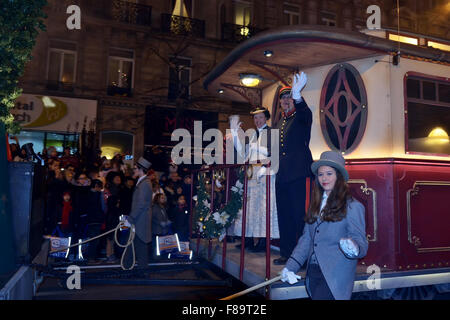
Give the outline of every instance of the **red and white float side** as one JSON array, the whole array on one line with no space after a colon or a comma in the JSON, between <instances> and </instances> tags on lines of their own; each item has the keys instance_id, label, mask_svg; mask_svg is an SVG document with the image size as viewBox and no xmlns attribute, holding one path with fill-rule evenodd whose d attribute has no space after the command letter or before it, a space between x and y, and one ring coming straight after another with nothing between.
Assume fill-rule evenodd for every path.
<instances>
[{"instance_id":1,"label":"red and white float side","mask_svg":"<svg viewBox=\"0 0 450 320\"><path fill-rule=\"evenodd\" d=\"M280 118L277 93L281 86L289 85L294 71L304 71L309 78L302 94L314 114L310 145L314 160L318 159L322 151L333 149L342 152L346 160L353 195L364 204L366 211L367 236L370 244L368 254L359 264L368 266L375 264L385 271L398 271L440 269L444 270L450 266L450 143L450 52L425 46L432 43L440 43L440 48L449 49L450 42L437 39L426 39L418 35L407 35L422 46L388 40L389 32L385 30L371 31L372 35L326 27L290 26L265 31L247 40L234 49L205 79L204 86L210 93L236 101L249 103L249 107L260 104L271 110L273 127ZM245 87L241 82L242 74L252 74L261 81L256 87ZM450 272L446 276L438 281L450 283Z\"/></svg>"}]
</instances>

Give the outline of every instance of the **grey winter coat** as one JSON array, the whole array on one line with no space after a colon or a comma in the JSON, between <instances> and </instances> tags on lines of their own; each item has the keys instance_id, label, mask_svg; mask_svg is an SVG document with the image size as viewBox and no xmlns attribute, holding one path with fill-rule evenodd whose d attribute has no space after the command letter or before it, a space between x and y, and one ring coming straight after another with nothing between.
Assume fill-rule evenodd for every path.
<instances>
[{"instance_id":1,"label":"grey winter coat","mask_svg":"<svg viewBox=\"0 0 450 320\"><path fill-rule=\"evenodd\" d=\"M314 248L315 254L320 267L328 285L333 295L336 300L343 300L350 299L353 289L358 259L362 258L366 255L368 248L368 242L366 238L365 227L365 210L363 205L356 200L352 199L347 202L347 215L343 220L336 222L327 222L318 219L315 223L311 224L306 223L302 234L285 267L292 272L297 273L303 264L309 261ZM359 255L352 259L346 256L338 245L341 238L351 238L359 247ZM308 277L306 279L306 288L310 293Z\"/></svg>"},{"instance_id":2,"label":"grey winter coat","mask_svg":"<svg viewBox=\"0 0 450 320\"><path fill-rule=\"evenodd\" d=\"M129 215L129 222L135 225L136 235L142 242L148 243L152 241L152 232L151 228L152 216L152 190L150 180L147 176L137 184L134 191L132 199L131 211Z\"/></svg>"}]
</instances>

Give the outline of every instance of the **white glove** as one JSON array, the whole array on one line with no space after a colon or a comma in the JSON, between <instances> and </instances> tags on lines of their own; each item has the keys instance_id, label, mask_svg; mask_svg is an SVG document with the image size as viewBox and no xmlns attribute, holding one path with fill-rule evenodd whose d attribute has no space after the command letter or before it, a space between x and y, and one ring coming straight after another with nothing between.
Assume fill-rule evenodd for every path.
<instances>
[{"instance_id":1,"label":"white glove","mask_svg":"<svg viewBox=\"0 0 450 320\"><path fill-rule=\"evenodd\" d=\"M241 129L242 122L240 122L240 120L239 116L231 116L230 119L230 128L232 133L238 131L236 130Z\"/></svg>"},{"instance_id":2,"label":"white glove","mask_svg":"<svg viewBox=\"0 0 450 320\"><path fill-rule=\"evenodd\" d=\"M281 275L281 281L286 282L287 282L292 285L293 284L297 283L301 278L301 276L297 275L293 272L288 270L287 268L283 268Z\"/></svg>"},{"instance_id":3,"label":"white glove","mask_svg":"<svg viewBox=\"0 0 450 320\"><path fill-rule=\"evenodd\" d=\"M257 172L257 178L258 180L270 174L269 169L266 167L262 167L264 166L260 167L258 171Z\"/></svg>"},{"instance_id":4,"label":"white glove","mask_svg":"<svg viewBox=\"0 0 450 320\"><path fill-rule=\"evenodd\" d=\"M353 258L357 257L359 254L359 248L358 246L352 239L348 238L341 238L340 241L340 247L341 249L348 257Z\"/></svg>"},{"instance_id":5,"label":"white glove","mask_svg":"<svg viewBox=\"0 0 450 320\"><path fill-rule=\"evenodd\" d=\"M307 77L305 73L303 72L301 72L300 76L298 73L294 74L293 78L292 91L292 98L297 101L301 99L301 91L304 87L305 86L307 81Z\"/></svg>"},{"instance_id":6,"label":"white glove","mask_svg":"<svg viewBox=\"0 0 450 320\"><path fill-rule=\"evenodd\" d=\"M124 215L123 214L120 218L120 221L123 222L123 226L129 228L131 227L131 225L129 221L128 220L128 216Z\"/></svg>"}]
</instances>

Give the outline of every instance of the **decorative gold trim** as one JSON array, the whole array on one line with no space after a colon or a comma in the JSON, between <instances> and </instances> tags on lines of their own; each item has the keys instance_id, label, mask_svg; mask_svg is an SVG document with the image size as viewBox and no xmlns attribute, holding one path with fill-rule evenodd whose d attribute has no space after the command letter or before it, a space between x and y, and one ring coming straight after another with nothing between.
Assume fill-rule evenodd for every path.
<instances>
[{"instance_id":1,"label":"decorative gold trim","mask_svg":"<svg viewBox=\"0 0 450 320\"><path fill-rule=\"evenodd\" d=\"M437 247L433 248L417 248L418 253L424 253L437 252L441 252L450 251L450 247Z\"/></svg>"},{"instance_id":2,"label":"decorative gold trim","mask_svg":"<svg viewBox=\"0 0 450 320\"><path fill-rule=\"evenodd\" d=\"M369 233L367 236L368 241L372 242L376 242L377 240L377 207L376 198L377 200L376 191L372 188L368 187L367 182L363 179L349 179L348 181L349 185L351 183L357 184L361 184L365 185L360 187L361 191L366 195L370 195L370 191L372 193L373 209L373 237L374 238L370 239L372 237Z\"/></svg>"},{"instance_id":3,"label":"decorative gold trim","mask_svg":"<svg viewBox=\"0 0 450 320\"><path fill-rule=\"evenodd\" d=\"M407 191L407 221L408 241L415 246L418 253L437 252L450 251L450 247L443 247L423 248L419 248L421 244L420 238L412 235L411 224L411 197L417 195L420 190L418 186L450 186L450 181L415 181L412 188Z\"/></svg>"}]
</instances>

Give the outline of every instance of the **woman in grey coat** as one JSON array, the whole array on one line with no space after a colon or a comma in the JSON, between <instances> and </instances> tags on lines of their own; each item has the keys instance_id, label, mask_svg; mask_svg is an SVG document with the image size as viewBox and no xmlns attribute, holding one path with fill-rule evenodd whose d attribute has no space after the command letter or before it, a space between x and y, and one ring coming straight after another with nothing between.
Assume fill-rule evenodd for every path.
<instances>
[{"instance_id":1,"label":"woman in grey coat","mask_svg":"<svg viewBox=\"0 0 450 320\"><path fill-rule=\"evenodd\" d=\"M155 260L168 257L165 253L163 256L158 256L156 247L157 243L156 240L156 236L165 236L169 234L170 229L169 226L173 223L168 219L167 204L167 196L163 193L157 193L153 199L152 214L152 258Z\"/></svg>"},{"instance_id":2,"label":"woman in grey coat","mask_svg":"<svg viewBox=\"0 0 450 320\"><path fill-rule=\"evenodd\" d=\"M168 234L169 230L169 226L171 222L168 217L168 214L166 208L167 203L167 199L164 193L157 193L153 199L152 214L152 228L153 242L156 235L157 236L164 236Z\"/></svg>"},{"instance_id":3,"label":"woman in grey coat","mask_svg":"<svg viewBox=\"0 0 450 320\"><path fill-rule=\"evenodd\" d=\"M345 300L351 298L356 272L357 261L366 255L368 247L365 230L365 209L361 203L351 197L347 183L349 177L345 165L345 161L341 154L333 151L322 152L320 159L311 165L312 170L316 177L310 206L305 218L306 223L303 234L300 238L285 267L282 272L282 281L292 284L301 278L296 274L304 263L307 262L306 287L308 293L313 300Z\"/></svg>"}]
</instances>

